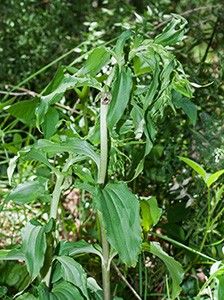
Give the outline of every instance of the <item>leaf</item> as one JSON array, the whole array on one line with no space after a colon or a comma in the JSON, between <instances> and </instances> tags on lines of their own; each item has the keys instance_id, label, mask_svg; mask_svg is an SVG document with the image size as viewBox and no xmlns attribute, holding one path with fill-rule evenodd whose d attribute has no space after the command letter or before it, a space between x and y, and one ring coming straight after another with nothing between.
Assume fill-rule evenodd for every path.
<instances>
[{"instance_id":1,"label":"leaf","mask_svg":"<svg viewBox=\"0 0 224 300\"><path fill-rule=\"evenodd\" d=\"M64 79L65 75L64 74L63 68L60 64L57 71L53 78L44 90L44 94L47 95L53 92L58 88Z\"/></svg>"},{"instance_id":2,"label":"leaf","mask_svg":"<svg viewBox=\"0 0 224 300\"><path fill-rule=\"evenodd\" d=\"M31 148L27 150L29 151L24 152L24 156L21 155L23 159L27 161L31 161L35 160L43 163L48 167L54 172L56 173L57 171L57 169L50 164L48 160L45 152L44 152L40 149Z\"/></svg>"},{"instance_id":3,"label":"leaf","mask_svg":"<svg viewBox=\"0 0 224 300\"><path fill-rule=\"evenodd\" d=\"M84 65L78 72L76 75L77 76L81 76L87 74L85 73L89 73L92 76L94 76L101 71L102 67L109 61L110 57L110 55L105 48L106 47L101 47L94 49L88 57Z\"/></svg>"},{"instance_id":4,"label":"leaf","mask_svg":"<svg viewBox=\"0 0 224 300\"><path fill-rule=\"evenodd\" d=\"M171 21L163 30L162 33L155 37L155 43L160 44L164 45L162 46L172 45L182 40L186 31L186 27L187 23L186 19L181 16L174 14L172 14L174 18Z\"/></svg>"},{"instance_id":5,"label":"leaf","mask_svg":"<svg viewBox=\"0 0 224 300\"><path fill-rule=\"evenodd\" d=\"M172 100L174 104L181 107L187 115L191 121L194 126L195 126L197 118L197 106L187 98L182 96L182 94L175 91L173 91L172 96Z\"/></svg>"},{"instance_id":6,"label":"leaf","mask_svg":"<svg viewBox=\"0 0 224 300\"><path fill-rule=\"evenodd\" d=\"M123 51L124 45L127 39L131 36L132 32L130 29L128 30L123 32L118 39L116 43L116 46L114 52L116 56L117 61L119 66L119 68L121 68L121 64Z\"/></svg>"},{"instance_id":7,"label":"leaf","mask_svg":"<svg viewBox=\"0 0 224 300\"><path fill-rule=\"evenodd\" d=\"M23 101L18 102L10 106L7 110L8 114L9 113L16 118L20 119L23 122L31 121L35 116L35 110L37 105L39 101L38 98L35 98L35 99Z\"/></svg>"},{"instance_id":8,"label":"leaf","mask_svg":"<svg viewBox=\"0 0 224 300\"><path fill-rule=\"evenodd\" d=\"M128 103L130 97L130 93L132 88L132 73L130 68L128 68L122 67L120 72L117 68L116 70L115 81L113 84L112 89L112 99L110 102L108 110L107 117L108 128L111 132L112 129L120 119L123 114L126 107Z\"/></svg>"},{"instance_id":9,"label":"leaf","mask_svg":"<svg viewBox=\"0 0 224 300\"><path fill-rule=\"evenodd\" d=\"M87 280L87 286L90 293L91 299L92 300L103 300L103 291L100 286L99 286L94 278L90 277ZM124 299L116 296L111 296L111 300L122 300Z\"/></svg>"},{"instance_id":10,"label":"leaf","mask_svg":"<svg viewBox=\"0 0 224 300\"><path fill-rule=\"evenodd\" d=\"M41 283L39 287L39 296L38 300L84 300L84 298L80 293L78 289L70 283L63 281L57 285L56 284L50 293L44 283Z\"/></svg>"},{"instance_id":11,"label":"leaf","mask_svg":"<svg viewBox=\"0 0 224 300\"><path fill-rule=\"evenodd\" d=\"M122 261L129 266L134 266L137 262L138 255L141 248L141 221L139 211L139 204L135 195L130 192L130 191L124 183L120 183L116 184L112 183L108 183L103 190L99 189L96 198L96 203L97 207L102 214L102 220L104 229L105 228L109 242L112 246L118 253Z\"/></svg>"},{"instance_id":12,"label":"leaf","mask_svg":"<svg viewBox=\"0 0 224 300\"><path fill-rule=\"evenodd\" d=\"M146 232L148 232L152 226L155 226L158 222L160 218L162 213L162 209L159 208L158 205L157 201L155 197L141 197L139 202L140 204L141 209L142 221L143 230Z\"/></svg>"},{"instance_id":13,"label":"leaf","mask_svg":"<svg viewBox=\"0 0 224 300\"><path fill-rule=\"evenodd\" d=\"M61 256L65 255L72 256L79 254L86 253L90 253L95 254L101 257L102 259L102 251L101 247L97 244L95 244L93 245L88 243L84 240L81 240L76 242L62 241L60 242L59 255Z\"/></svg>"},{"instance_id":14,"label":"leaf","mask_svg":"<svg viewBox=\"0 0 224 300\"><path fill-rule=\"evenodd\" d=\"M142 248L142 249L151 253L154 255L158 256L166 265L171 276L172 280L172 298L175 299L180 293L181 289L180 285L182 281L184 276L184 272L180 263L176 261L173 257L171 257L166 253L163 251L159 243L155 242L152 242L148 243L143 243Z\"/></svg>"},{"instance_id":15,"label":"leaf","mask_svg":"<svg viewBox=\"0 0 224 300\"><path fill-rule=\"evenodd\" d=\"M206 183L207 178L207 174L205 170L197 163L190 159L183 157L178 156L178 158L180 158L182 160L194 169L197 173L201 175L205 181Z\"/></svg>"},{"instance_id":16,"label":"leaf","mask_svg":"<svg viewBox=\"0 0 224 300\"><path fill-rule=\"evenodd\" d=\"M46 249L47 251L46 233L50 233L53 228L54 222L52 218L46 225L42 225L33 219L27 223L25 227L21 229L22 246L23 252L25 256L25 260L27 268L32 278L35 279L39 273L44 264L45 255Z\"/></svg>"},{"instance_id":17,"label":"leaf","mask_svg":"<svg viewBox=\"0 0 224 300\"><path fill-rule=\"evenodd\" d=\"M222 170L215 172L215 173L208 177L207 181L206 182L208 188L221 176L224 172L224 170Z\"/></svg>"},{"instance_id":18,"label":"leaf","mask_svg":"<svg viewBox=\"0 0 224 300\"><path fill-rule=\"evenodd\" d=\"M76 165L73 166L73 170L76 175L83 181L89 183L87 182L94 184L94 182L95 182L89 169L86 168L82 166L76 164Z\"/></svg>"},{"instance_id":19,"label":"leaf","mask_svg":"<svg viewBox=\"0 0 224 300\"><path fill-rule=\"evenodd\" d=\"M25 260L25 257L23 251L20 249L13 249L11 250L0 250L0 260Z\"/></svg>"},{"instance_id":20,"label":"leaf","mask_svg":"<svg viewBox=\"0 0 224 300\"><path fill-rule=\"evenodd\" d=\"M44 134L44 138L49 139L51 138L56 131L56 126L59 120L59 115L58 111L54 108L50 106L45 116L44 122L41 124L41 128Z\"/></svg>"},{"instance_id":21,"label":"leaf","mask_svg":"<svg viewBox=\"0 0 224 300\"><path fill-rule=\"evenodd\" d=\"M52 142L47 140L41 139L43 140L38 140L36 144L35 143L35 147L47 153L51 153L57 154L55 153L72 152L81 155L85 155L93 160L96 164L99 169L99 167L100 159L98 154L96 153L94 149L87 141L76 138L68 138L66 137L65 141L60 143L58 142Z\"/></svg>"},{"instance_id":22,"label":"leaf","mask_svg":"<svg viewBox=\"0 0 224 300\"><path fill-rule=\"evenodd\" d=\"M59 101L60 101L65 91L70 90L68 89L73 89L76 87L90 86L95 88L99 90L101 90L101 85L96 79L92 78L81 78L69 75L66 75L62 82L53 92L46 96L42 96L41 98L40 105L36 108L37 126L38 128L44 122L45 116L48 111L50 105L54 104Z\"/></svg>"},{"instance_id":23,"label":"leaf","mask_svg":"<svg viewBox=\"0 0 224 300\"><path fill-rule=\"evenodd\" d=\"M29 293L25 293L21 295L20 296L15 298L17 300L36 300L34 299L38 300L38 298L36 298L33 294Z\"/></svg>"},{"instance_id":24,"label":"leaf","mask_svg":"<svg viewBox=\"0 0 224 300\"><path fill-rule=\"evenodd\" d=\"M88 299L89 299L87 289L87 275L84 271L81 265L74 260L73 258L66 256L58 256L56 259L61 263L62 271L62 276L64 280L73 284L79 288L84 296Z\"/></svg>"},{"instance_id":25,"label":"leaf","mask_svg":"<svg viewBox=\"0 0 224 300\"><path fill-rule=\"evenodd\" d=\"M42 178L38 178L38 179L33 181L31 180L20 184L16 187L10 191L5 200L7 202L11 200L15 203L18 204L23 204L28 203L32 201L37 200L37 198L43 195L43 194L47 194L47 192L44 185L45 184L47 179Z\"/></svg>"}]
</instances>

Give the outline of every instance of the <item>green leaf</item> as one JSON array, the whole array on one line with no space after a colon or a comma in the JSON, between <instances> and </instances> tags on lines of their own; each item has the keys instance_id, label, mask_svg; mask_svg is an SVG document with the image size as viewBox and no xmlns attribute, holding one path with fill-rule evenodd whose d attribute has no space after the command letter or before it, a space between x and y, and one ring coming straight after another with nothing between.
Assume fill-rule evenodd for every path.
<instances>
[{"instance_id":1,"label":"green leaf","mask_svg":"<svg viewBox=\"0 0 224 300\"><path fill-rule=\"evenodd\" d=\"M22 156L22 150L21 152L21 156L24 160L28 161L32 161L35 160L43 163L48 167L54 172L56 173L57 171L57 169L50 164L47 158L47 156L45 152L44 152L40 149L31 148L24 152Z\"/></svg>"},{"instance_id":2,"label":"green leaf","mask_svg":"<svg viewBox=\"0 0 224 300\"><path fill-rule=\"evenodd\" d=\"M23 101L18 102L10 106L7 110L8 114L9 113L16 118L20 119L22 122L26 123L27 121L31 121L35 116L35 110L37 105L39 101L38 98L35 98L35 99Z\"/></svg>"},{"instance_id":3,"label":"green leaf","mask_svg":"<svg viewBox=\"0 0 224 300\"><path fill-rule=\"evenodd\" d=\"M128 103L130 97L130 93L132 88L132 73L130 68L128 68L122 67L120 72L117 68L115 74L116 78L114 84L113 82L112 91L112 99L110 102L107 115L107 121L109 130L111 131L112 129L120 119L123 114L126 107Z\"/></svg>"},{"instance_id":4,"label":"green leaf","mask_svg":"<svg viewBox=\"0 0 224 300\"><path fill-rule=\"evenodd\" d=\"M25 257L23 251L19 249L13 249L11 250L0 250L0 260L25 260Z\"/></svg>"},{"instance_id":5,"label":"green leaf","mask_svg":"<svg viewBox=\"0 0 224 300\"><path fill-rule=\"evenodd\" d=\"M131 36L132 32L130 29L128 30L123 32L118 39L116 43L116 46L114 52L116 56L117 61L120 68L121 68L121 64L123 51L124 45L127 39Z\"/></svg>"},{"instance_id":6,"label":"green leaf","mask_svg":"<svg viewBox=\"0 0 224 300\"><path fill-rule=\"evenodd\" d=\"M207 181L206 182L206 183L208 187L208 188L221 176L224 172L224 170L222 170L215 172L215 173L208 177Z\"/></svg>"},{"instance_id":7,"label":"green leaf","mask_svg":"<svg viewBox=\"0 0 224 300\"><path fill-rule=\"evenodd\" d=\"M172 96L172 100L174 104L181 107L187 115L191 121L194 126L195 126L197 118L197 106L187 98L182 96L182 94L175 91L173 91Z\"/></svg>"},{"instance_id":8,"label":"green leaf","mask_svg":"<svg viewBox=\"0 0 224 300\"><path fill-rule=\"evenodd\" d=\"M46 249L47 251L46 233L49 233L53 229L54 223L53 219L50 220L48 224L42 226L42 225L33 219L27 223L25 227L21 229L22 246L23 252L25 256L25 260L27 268L32 278L35 279L39 273L44 264L45 255Z\"/></svg>"},{"instance_id":9,"label":"green leaf","mask_svg":"<svg viewBox=\"0 0 224 300\"><path fill-rule=\"evenodd\" d=\"M15 298L17 300L36 300L34 299L38 300L38 298L36 298L33 294L29 293L25 293L21 295L20 296Z\"/></svg>"},{"instance_id":10,"label":"green leaf","mask_svg":"<svg viewBox=\"0 0 224 300\"><path fill-rule=\"evenodd\" d=\"M88 243L84 240L81 240L76 242L62 241L60 242L60 246L59 255L61 256L65 255L72 256L79 254L86 253L90 253L95 254L101 257L102 259L102 251L101 247L97 244L95 244L93 245Z\"/></svg>"},{"instance_id":11,"label":"green leaf","mask_svg":"<svg viewBox=\"0 0 224 300\"><path fill-rule=\"evenodd\" d=\"M54 77L47 86L44 90L44 94L47 95L53 92L58 88L64 79L65 75L64 74L63 67L60 65L58 68L58 69L55 75L54 76Z\"/></svg>"},{"instance_id":12,"label":"green leaf","mask_svg":"<svg viewBox=\"0 0 224 300\"><path fill-rule=\"evenodd\" d=\"M41 128L44 134L44 138L49 139L53 136L56 131L56 126L59 120L59 115L58 111L54 108L50 106L45 116L44 122L41 124Z\"/></svg>"},{"instance_id":13,"label":"green leaf","mask_svg":"<svg viewBox=\"0 0 224 300\"><path fill-rule=\"evenodd\" d=\"M172 14L174 18L171 21L163 30L162 33L155 37L155 43L160 44L161 44L164 46L171 45L181 41L183 38L186 31L186 27L187 23L186 19L181 16L174 14Z\"/></svg>"},{"instance_id":14,"label":"green leaf","mask_svg":"<svg viewBox=\"0 0 224 300\"><path fill-rule=\"evenodd\" d=\"M141 197L139 202L140 204L141 209L142 221L143 230L146 232L148 232L152 226L155 226L158 222L160 218L162 213L162 209L159 208L158 205L157 201L155 197Z\"/></svg>"},{"instance_id":15,"label":"green leaf","mask_svg":"<svg viewBox=\"0 0 224 300\"><path fill-rule=\"evenodd\" d=\"M90 276L87 280L87 285L91 298L91 300L103 300L103 292L102 288L98 285L95 279L91 277ZM122 300L124 299L116 296L112 296L111 294L111 300Z\"/></svg>"},{"instance_id":16,"label":"green leaf","mask_svg":"<svg viewBox=\"0 0 224 300\"><path fill-rule=\"evenodd\" d=\"M155 242L150 242L149 244L147 243L143 243L143 245L142 249L149 252L158 257L164 262L167 267L172 279L172 298L175 299L180 293L181 289L180 285L182 281L184 276L184 272L180 263L176 261L173 257L171 257L166 253L163 251L159 243Z\"/></svg>"},{"instance_id":17,"label":"green leaf","mask_svg":"<svg viewBox=\"0 0 224 300\"><path fill-rule=\"evenodd\" d=\"M70 90L68 89L73 89L76 87L90 86L95 88L99 90L101 90L101 85L96 79L92 78L79 78L74 76L66 75L64 79L60 85L50 94L46 96L42 96L41 98L40 105L36 108L37 126L38 128L44 122L45 116L48 111L50 105L54 104L59 101L60 101L65 91Z\"/></svg>"},{"instance_id":18,"label":"green leaf","mask_svg":"<svg viewBox=\"0 0 224 300\"><path fill-rule=\"evenodd\" d=\"M81 76L87 74L85 73L89 73L92 76L94 76L101 71L102 67L109 61L110 57L110 55L105 48L106 47L101 47L94 49L88 57L84 65L78 72L76 75L77 76Z\"/></svg>"},{"instance_id":19,"label":"green leaf","mask_svg":"<svg viewBox=\"0 0 224 300\"><path fill-rule=\"evenodd\" d=\"M65 141L60 143L58 142L53 142L46 140L38 140L38 141L35 145L35 147L47 153L56 154L56 153L71 152L81 155L85 155L91 159L95 162L98 168L99 168L100 159L98 154L96 153L94 149L87 141L76 138L69 138L65 137Z\"/></svg>"},{"instance_id":20,"label":"green leaf","mask_svg":"<svg viewBox=\"0 0 224 300\"><path fill-rule=\"evenodd\" d=\"M11 99L2 103L0 101L0 111L1 111L6 107L13 103L17 98L18 97L12 97Z\"/></svg>"},{"instance_id":21,"label":"green leaf","mask_svg":"<svg viewBox=\"0 0 224 300\"><path fill-rule=\"evenodd\" d=\"M37 180L32 181L28 181L20 184L16 187L10 191L5 200L7 202L11 200L15 203L18 204L23 204L28 203L37 199L41 196L48 193L45 189L45 186L47 179L42 178L38 178Z\"/></svg>"},{"instance_id":22,"label":"green leaf","mask_svg":"<svg viewBox=\"0 0 224 300\"><path fill-rule=\"evenodd\" d=\"M63 281L57 285L56 284L50 293L44 283L40 283L42 284L39 286L39 296L38 300L83 300L85 299L80 293L78 289L70 283Z\"/></svg>"},{"instance_id":23,"label":"green leaf","mask_svg":"<svg viewBox=\"0 0 224 300\"><path fill-rule=\"evenodd\" d=\"M73 168L74 173L83 181L89 183L87 182L94 184L94 182L95 182L89 169L86 168L82 166L78 165L74 165Z\"/></svg>"},{"instance_id":24,"label":"green leaf","mask_svg":"<svg viewBox=\"0 0 224 300\"><path fill-rule=\"evenodd\" d=\"M124 183L115 184L113 183L108 183L103 190L98 189L98 194L96 197L96 204L99 210L102 214L102 219L103 225L106 231L109 242L112 246L118 253L123 262L129 266L134 266L137 262L138 255L140 251L141 247L141 222L139 210L139 204L137 199L135 195L130 192L130 191Z\"/></svg>"},{"instance_id":25,"label":"green leaf","mask_svg":"<svg viewBox=\"0 0 224 300\"><path fill-rule=\"evenodd\" d=\"M218 296L217 300L221 300L223 299L224 291L224 278L222 274L221 276L217 276L218 278L218 284L217 288Z\"/></svg>"},{"instance_id":26,"label":"green leaf","mask_svg":"<svg viewBox=\"0 0 224 300\"><path fill-rule=\"evenodd\" d=\"M87 275L84 271L81 265L74 260L73 258L66 256L59 256L56 258L61 264L62 270L62 276L64 280L73 284L80 289L83 295L88 299L89 299L87 289Z\"/></svg>"},{"instance_id":27,"label":"green leaf","mask_svg":"<svg viewBox=\"0 0 224 300\"><path fill-rule=\"evenodd\" d=\"M178 158L180 158L182 160L194 169L197 173L201 175L205 181L206 183L207 178L207 174L205 170L197 163L190 159L183 157L178 156Z\"/></svg>"}]
</instances>

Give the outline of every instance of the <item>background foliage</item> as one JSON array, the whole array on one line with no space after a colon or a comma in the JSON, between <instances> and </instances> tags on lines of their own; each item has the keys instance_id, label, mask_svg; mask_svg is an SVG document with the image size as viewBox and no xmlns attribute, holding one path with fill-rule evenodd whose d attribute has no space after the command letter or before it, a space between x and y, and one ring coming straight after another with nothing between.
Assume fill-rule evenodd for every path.
<instances>
[{"instance_id":1,"label":"background foliage","mask_svg":"<svg viewBox=\"0 0 224 300\"><path fill-rule=\"evenodd\" d=\"M33 93L39 94L47 85L60 65L73 65L73 61L93 48L118 36L125 29L137 29L148 37L153 37L161 32L167 22L171 17L171 13L182 14L188 21L188 31L184 40L172 49L177 58L181 61L190 81L195 83L194 97L191 101L191 106L183 106L189 100L183 97L181 107L177 109L175 118L168 107L163 118L157 125L156 142L150 154L146 157L144 173L129 185L136 194L156 197L163 212L160 221L148 237L149 240L159 240L166 252L173 255L182 265L186 271L180 299L191 299L196 297L206 281L210 276L212 260L196 258L196 254L178 246L174 241L179 242L194 249L199 249L206 229L207 207L207 189L198 174L180 160L177 156L186 156L201 164L207 171L212 173L223 168L222 152L215 150L223 147L223 109L224 86L223 82L224 66L223 38L224 34L223 23L223 6L221 1L210 0L198 1L191 0L179 1L174 0L154 1L80 1L6 1L2 0L1 4L0 17L0 60L1 65L0 76L2 100L1 105L1 129L0 168L1 200L7 195L11 184L8 180L6 171L9 161L22 147L30 145L43 136L35 127L34 115L24 117L23 112L7 107L12 103L18 103L23 100L30 101L34 108L37 103ZM89 210L91 199L88 193L80 193L78 189L63 196L60 225L60 238L75 241L87 236L89 240L96 241L98 235L94 217ZM139 282L148 288L147 292L151 299L161 299L166 296L165 270L160 261L142 255L137 266L129 271L117 260L117 266L131 284L143 295ZM8 203L1 222L1 248L11 249L19 240L18 229L36 214L41 215L43 220L49 208L38 203L32 208L28 205L23 205ZM0 264L1 273L0 284L8 288L8 297L23 289L29 280L27 271L23 265L12 262L5 262ZM212 231L208 235L203 253L218 261L223 259L222 240L224 229L221 215L213 225ZM14 179L16 184L32 178L33 174L39 174L54 183L48 168L26 162L18 165ZM69 122L72 113L70 109L85 109L81 102L74 106L78 98L77 93L71 91L56 109ZM3 99L5 93L43 67L73 48L71 54L25 83L19 88L12 91L10 97ZM115 294L126 299L133 299L133 295L122 280L118 278L118 272L113 269L114 282L112 288ZM87 256L79 256L79 260L100 283L99 271L100 265L98 259ZM199 299L209 299L210 290L218 299L220 277L215 280L210 280ZM83 125L83 118L77 114L74 119L80 124L76 129L81 136L88 129ZM213 202L217 201L217 189L221 189L221 184L211 190ZM214 212L217 216L222 208L221 202L217 202ZM96 118L98 112L88 109L88 114ZM15 268L18 275L15 279L11 274L15 273ZM63 162L64 157L60 157L57 163ZM86 122L91 129L91 119ZM32 288L35 296L35 282ZM130 168L127 163L125 172ZM119 155L115 162L119 164ZM125 152L129 154L128 146ZM137 150L133 155L139 155ZM167 241L161 235L168 237Z\"/></svg>"}]
</instances>

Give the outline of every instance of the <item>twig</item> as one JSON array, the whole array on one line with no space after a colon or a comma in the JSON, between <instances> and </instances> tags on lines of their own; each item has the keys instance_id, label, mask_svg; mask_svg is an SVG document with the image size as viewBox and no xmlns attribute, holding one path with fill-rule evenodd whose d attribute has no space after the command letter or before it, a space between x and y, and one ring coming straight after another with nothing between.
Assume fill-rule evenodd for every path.
<instances>
[{"instance_id":1,"label":"twig","mask_svg":"<svg viewBox=\"0 0 224 300\"><path fill-rule=\"evenodd\" d=\"M137 299L142 300L141 298L135 290L129 283L120 271L119 269L113 261L112 262L113 266L117 272L118 276L121 278L130 289L133 293Z\"/></svg>"},{"instance_id":2,"label":"twig","mask_svg":"<svg viewBox=\"0 0 224 300\"><path fill-rule=\"evenodd\" d=\"M68 110L71 112L72 115L74 112L78 114L82 114L78 111L76 110L73 109L75 108L71 108L60 103L56 102L55 104L58 106Z\"/></svg>"},{"instance_id":3,"label":"twig","mask_svg":"<svg viewBox=\"0 0 224 300\"><path fill-rule=\"evenodd\" d=\"M5 92L0 92L2 94L6 94L18 96L28 94L34 97L39 96L39 94L37 93L24 88L13 86L15 85L7 84L0 84L2 86L8 87L12 87L12 88L20 90L25 92L26 93L21 93Z\"/></svg>"},{"instance_id":4,"label":"twig","mask_svg":"<svg viewBox=\"0 0 224 300\"><path fill-rule=\"evenodd\" d=\"M179 15L184 16L190 14L190 13L205 9L208 9L217 7L221 7L224 5L220 4L216 4L218 5L204 6L200 7L189 10L179 14ZM154 30L156 30L161 27L173 19L171 18L170 18L166 20L154 27Z\"/></svg>"}]
</instances>

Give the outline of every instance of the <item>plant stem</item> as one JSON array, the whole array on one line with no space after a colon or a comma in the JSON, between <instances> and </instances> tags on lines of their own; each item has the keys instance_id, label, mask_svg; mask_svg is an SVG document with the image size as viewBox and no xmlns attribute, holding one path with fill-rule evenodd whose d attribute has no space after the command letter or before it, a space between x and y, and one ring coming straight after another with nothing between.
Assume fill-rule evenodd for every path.
<instances>
[{"instance_id":1,"label":"plant stem","mask_svg":"<svg viewBox=\"0 0 224 300\"><path fill-rule=\"evenodd\" d=\"M108 144L107 125L106 116L107 118L108 103L103 101L105 100L101 98L100 119L100 140L101 138L100 147L101 152L100 155L100 168L97 183L101 185L102 186L104 186L106 177L107 167ZM106 232L103 226L102 219L102 213L98 211L98 216L101 234L101 239L103 256L102 263L102 272L103 294L103 299L106 300L110 300L110 263L109 244L107 239Z\"/></svg>"}]
</instances>

